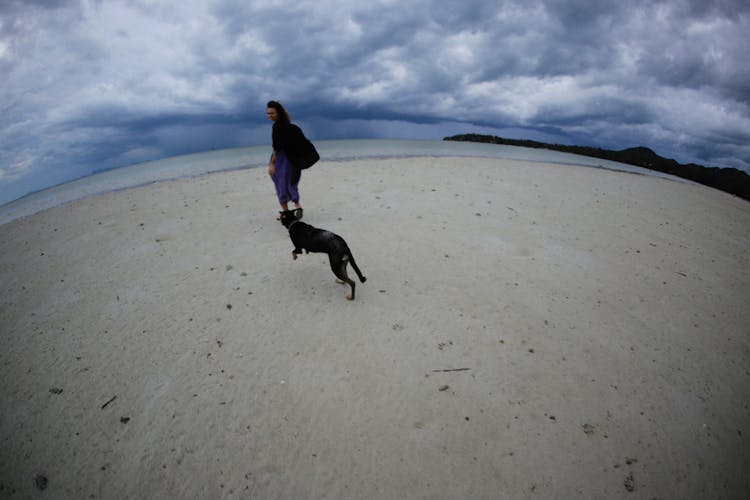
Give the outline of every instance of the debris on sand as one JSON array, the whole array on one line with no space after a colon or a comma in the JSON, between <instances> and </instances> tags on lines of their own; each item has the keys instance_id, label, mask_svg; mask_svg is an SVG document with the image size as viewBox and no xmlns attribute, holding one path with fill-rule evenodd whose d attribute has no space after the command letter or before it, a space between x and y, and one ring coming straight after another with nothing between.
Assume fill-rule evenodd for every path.
<instances>
[{"instance_id":1,"label":"debris on sand","mask_svg":"<svg viewBox=\"0 0 750 500\"><path fill-rule=\"evenodd\" d=\"M34 480L36 487L40 490L45 490L48 484L48 480L47 477L41 474L37 474Z\"/></svg>"}]
</instances>

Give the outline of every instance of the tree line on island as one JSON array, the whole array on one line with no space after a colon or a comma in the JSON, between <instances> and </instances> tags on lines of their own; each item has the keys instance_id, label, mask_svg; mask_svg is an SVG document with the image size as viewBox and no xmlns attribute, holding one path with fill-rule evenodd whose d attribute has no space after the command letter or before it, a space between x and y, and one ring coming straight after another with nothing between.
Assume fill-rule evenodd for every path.
<instances>
[{"instance_id":1,"label":"tree line on island","mask_svg":"<svg viewBox=\"0 0 750 500\"><path fill-rule=\"evenodd\" d=\"M635 147L617 151L585 146L575 146L545 143L529 140L517 140L481 134L461 134L443 138L447 141L458 141L487 143L541 149L547 149L603 159L645 168L680 177L730 193L746 200L750 201L750 175L744 171L734 168L707 167L693 163L681 164L675 160L662 157L647 147Z\"/></svg>"}]
</instances>

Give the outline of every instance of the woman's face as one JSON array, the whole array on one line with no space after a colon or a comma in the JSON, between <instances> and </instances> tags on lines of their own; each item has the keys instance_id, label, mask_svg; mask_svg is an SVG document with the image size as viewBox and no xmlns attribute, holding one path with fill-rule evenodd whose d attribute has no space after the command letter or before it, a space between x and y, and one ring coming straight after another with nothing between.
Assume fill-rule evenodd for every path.
<instances>
[{"instance_id":1,"label":"woman's face","mask_svg":"<svg viewBox=\"0 0 750 500\"><path fill-rule=\"evenodd\" d=\"M277 110L274 108L269 107L268 109L267 107L267 118L275 123L279 118Z\"/></svg>"}]
</instances>

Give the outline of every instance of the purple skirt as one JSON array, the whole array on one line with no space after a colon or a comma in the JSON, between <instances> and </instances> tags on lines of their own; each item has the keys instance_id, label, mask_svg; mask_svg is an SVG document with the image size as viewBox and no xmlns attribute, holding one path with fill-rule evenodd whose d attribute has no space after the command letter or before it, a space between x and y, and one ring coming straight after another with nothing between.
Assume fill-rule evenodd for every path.
<instances>
[{"instance_id":1,"label":"purple skirt","mask_svg":"<svg viewBox=\"0 0 750 500\"><path fill-rule=\"evenodd\" d=\"M299 202L298 184L301 176L301 171L292 165L282 150L276 153L275 172L272 177L279 202L282 206L290 201L297 203Z\"/></svg>"}]
</instances>

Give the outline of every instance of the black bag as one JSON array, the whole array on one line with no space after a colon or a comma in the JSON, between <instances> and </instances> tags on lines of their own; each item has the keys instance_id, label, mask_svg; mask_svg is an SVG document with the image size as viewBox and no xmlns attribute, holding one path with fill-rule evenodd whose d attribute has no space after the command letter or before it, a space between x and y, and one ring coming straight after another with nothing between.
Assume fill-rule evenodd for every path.
<instances>
[{"instance_id":1,"label":"black bag","mask_svg":"<svg viewBox=\"0 0 750 500\"><path fill-rule=\"evenodd\" d=\"M301 129L297 125L290 124L291 134L289 147L285 151L288 158L293 165L300 170L307 169L318 161L320 157L314 146L304 135Z\"/></svg>"}]
</instances>

